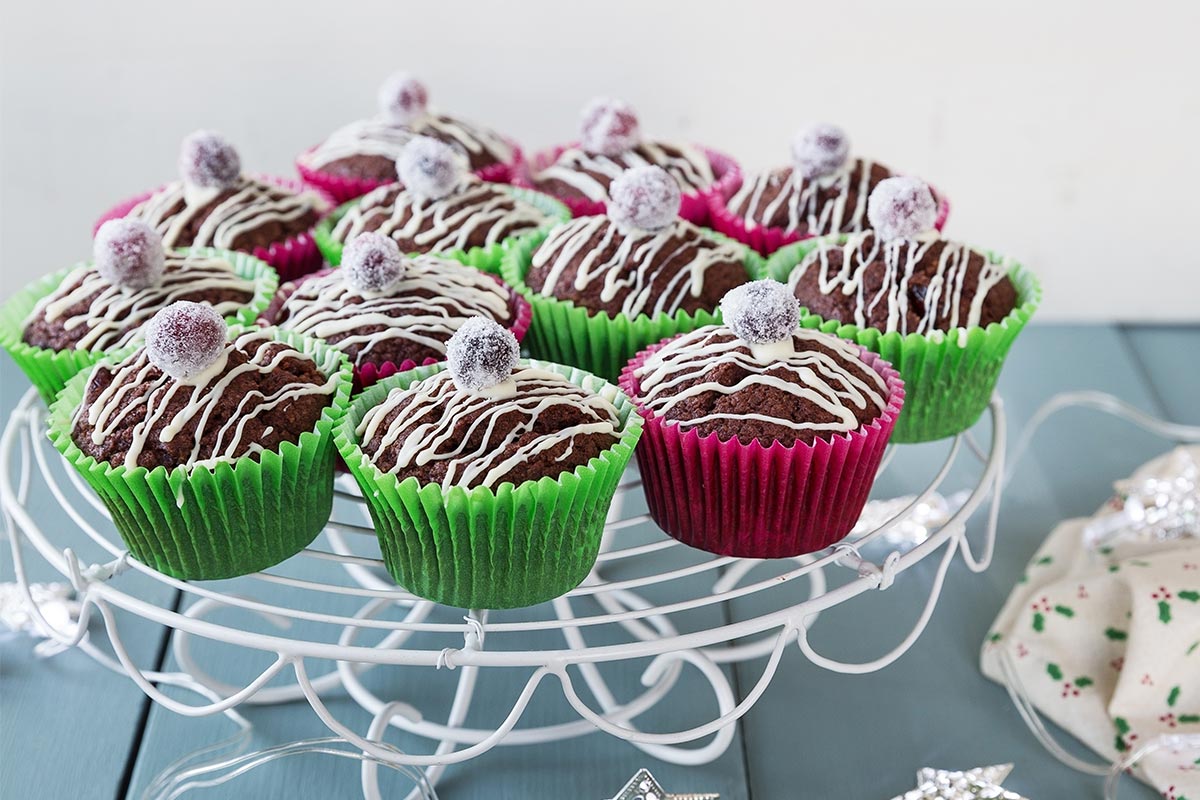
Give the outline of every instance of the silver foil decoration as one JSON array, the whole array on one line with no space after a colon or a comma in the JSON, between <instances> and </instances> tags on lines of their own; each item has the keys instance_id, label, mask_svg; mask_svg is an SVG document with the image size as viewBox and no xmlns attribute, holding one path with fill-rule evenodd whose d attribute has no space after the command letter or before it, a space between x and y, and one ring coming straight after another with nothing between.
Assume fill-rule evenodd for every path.
<instances>
[{"instance_id":1,"label":"silver foil decoration","mask_svg":"<svg viewBox=\"0 0 1200 800\"><path fill-rule=\"evenodd\" d=\"M719 800L719 795L714 793L698 793L676 794L666 792L663 788L648 770L643 768L638 770L625 786L612 800Z\"/></svg>"},{"instance_id":2,"label":"silver foil decoration","mask_svg":"<svg viewBox=\"0 0 1200 800\"><path fill-rule=\"evenodd\" d=\"M892 800L1028 800L1015 792L1004 789L1001 785L1014 768L1012 764L978 767L967 771L952 771L923 768L917 774L918 787Z\"/></svg>"},{"instance_id":3,"label":"silver foil decoration","mask_svg":"<svg viewBox=\"0 0 1200 800\"><path fill-rule=\"evenodd\" d=\"M18 583L0 583L0 625L7 629L8 635L26 634L32 637L44 639L35 646L35 653L40 657L48 657L68 649L54 640L29 607L25 594ZM79 618L81 604L74 599L74 592L69 585L58 583L43 584L35 583L29 585L30 595L48 624L60 631L72 629Z\"/></svg>"},{"instance_id":4,"label":"silver foil decoration","mask_svg":"<svg viewBox=\"0 0 1200 800\"><path fill-rule=\"evenodd\" d=\"M1110 511L1096 515L1083 532L1085 544L1094 550L1129 543L1158 543L1189 538L1200 538L1200 465L1186 448L1178 448L1169 454L1158 474L1145 479L1126 479L1114 483L1116 494L1110 504Z\"/></svg>"}]
</instances>

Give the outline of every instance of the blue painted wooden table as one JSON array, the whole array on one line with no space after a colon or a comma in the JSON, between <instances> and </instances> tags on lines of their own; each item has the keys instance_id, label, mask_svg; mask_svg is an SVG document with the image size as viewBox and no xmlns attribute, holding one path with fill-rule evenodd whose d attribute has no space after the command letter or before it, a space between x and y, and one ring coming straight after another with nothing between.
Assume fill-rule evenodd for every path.
<instances>
[{"instance_id":1,"label":"blue painted wooden table","mask_svg":"<svg viewBox=\"0 0 1200 800\"><path fill-rule=\"evenodd\" d=\"M976 662L981 639L1028 558L1058 519L1090 513L1108 496L1111 483L1168 446L1116 419L1085 411L1057 418L1039 436L1006 493L995 562L988 573L975 577L958 562L951 568L941 603L924 635L907 655L886 670L863 676L836 675L814 667L791 647L769 689L742 721L730 749L714 763L690 768L665 764L601 733L534 747L503 747L447 772L437 789L445 799L610 797L639 766L648 766L670 791L716 791L729 800L803 797L884 800L913 787L914 772L925 764L957 769L1008 761L1017 765L1007 785L1034 799L1100 798L1099 780L1080 776L1053 760L1028 734L1002 689L981 676ZM155 775L172 761L233 731L227 719L185 719L150 703L134 685L73 651L39 661L25 636L0 639L0 793L6 798L138 798ZM1014 434L1044 400L1058 391L1088 388L1110 392L1157 416L1200 425L1200 327L1034 326L1021 337L1005 369L1000 389ZM923 562L889 591L833 612L812 644L844 660L869 659L892 648L917 616L936 565ZM217 790L195 792L196 797L339 798L358 796L358 763L308 754L260 768ZM682 680L667 701L638 719L646 729L675 730L711 719L714 709L708 684L693 676ZM257 747L327 734L306 703L247 709ZM373 672L371 686L383 693L449 701L454 679L444 672L400 668ZM166 632L144 621L122 619L122 635L137 663L174 668ZM240 678L266 666L265 658L214 644L196 656L221 677ZM476 720L492 716L524 677L497 671L484 675ZM47 497L35 496L38 518L63 546L88 544ZM528 725L571 718L557 691L539 692L523 721ZM6 357L0 367L5 420L28 384ZM753 595L713 610L711 624L762 612ZM330 709L354 729L365 730L370 718L351 701L334 696ZM728 671L737 692L746 692L761 672L762 662L749 662ZM878 497L909 490L902 470L889 470L876 488ZM175 592L146 581L137 592L169 608L179 601ZM905 448L901 457L919 462L943 457L937 444ZM636 688L636 670L613 675L614 692L629 694ZM385 796L402 797L408 785L396 776L384 776ZM30 557L34 580L59 579L47 566ZM1148 799L1155 794L1130 782L1121 797ZM397 745L417 750L429 744L394 736ZM13 579L6 544L0 578ZM122 580L145 581L129 573Z\"/></svg>"}]
</instances>

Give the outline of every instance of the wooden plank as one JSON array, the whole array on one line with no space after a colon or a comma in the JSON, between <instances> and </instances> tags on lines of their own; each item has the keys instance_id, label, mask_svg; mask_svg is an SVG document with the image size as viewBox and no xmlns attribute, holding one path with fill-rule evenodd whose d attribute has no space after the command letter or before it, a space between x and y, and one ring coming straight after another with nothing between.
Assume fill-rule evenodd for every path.
<instances>
[{"instance_id":1,"label":"wooden plank","mask_svg":"<svg viewBox=\"0 0 1200 800\"><path fill-rule=\"evenodd\" d=\"M616 739L597 733L536 746L500 747L475 760L448 770L438 788L444 796L464 800L502 797L603 797L613 795L639 767L648 767L669 791L716 791L729 800L744 800L749 797L740 735L717 761L697 767L681 767L659 761ZM255 769L232 783L237 795L261 798L356 797L359 764L327 756L311 755ZM154 706L128 797L135 798L160 770L176 758L226 735L233 728L222 720L188 720ZM460 673L443 670L378 667L363 681L383 698L410 701L435 721L444 721ZM703 724L716 713L708 683L692 668L687 667L667 702L639 717L638 724L648 730L673 731ZM256 726L254 748L329 734L305 701L287 705L249 709L247 714ZM467 725L483 728L496 726L523 687L530 671L483 669ZM230 683L244 682L270 662L269 656L198 641L194 646L198 660ZM551 724L579 719L563 698L556 679L545 679L523 717L522 726ZM648 662L601 667L615 697L626 701L643 691L638 679ZM240 591L291 606L317 602L309 591L239 580L229 583ZM336 691L328 703L335 716L354 730L365 734L371 718L352 701ZM288 574L330 579L330 564L295 558L286 567ZM717 605L676 621L690 630L710 626L724 619L724 610ZM387 740L409 752L431 753L434 742L394 731ZM549 632L521 640L520 647L563 647L561 633ZM696 592L709 577L643 594L654 602L672 592ZM321 595L319 608L352 614L360 602ZM408 783L384 769L385 796L401 797ZM412 647L461 646L461 639L424 637L413 639ZM543 608L494 614L492 621L545 617ZM296 635L328 636L330 631L301 623L291 632ZM630 542L662 535L644 530L621 533ZM606 643L612 632L588 631L587 642ZM462 612L445 609L438 621L460 622ZM577 673L574 683L582 696L597 707ZM488 645L510 648L518 645L497 636ZM252 625L245 616L220 618ZM313 665L313 673L328 671L330 664ZM585 613L588 604L579 601L576 613ZM678 558L695 558L680 547ZM373 541L361 550L365 554L376 548ZM609 579L628 577L615 571Z\"/></svg>"},{"instance_id":2,"label":"wooden plank","mask_svg":"<svg viewBox=\"0 0 1200 800\"><path fill-rule=\"evenodd\" d=\"M960 562L952 565L940 603L927 630L907 655L880 672L859 676L838 675L815 667L798 652L789 652L773 684L744 721L753 793L760 798L793 796L887 798L912 788L915 770L924 765L957 768L1012 761L1017 765L1008 785L1031 797L1075 797L1099 790L1099 784L1060 765L1031 737L1002 689L984 678L978 668L978 650L989 626L1033 551L1059 518L1092 511L1107 496L1111 482L1160 450L1160 444L1089 412L1055 419L1043 432L1007 490L995 560L988 573L973 576ZM1021 337L1006 367L1000 387L1013 433L1054 392L1087 387L1113 392L1148 410L1154 410L1153 397L1131 378L1138 371L1111 327L1033 327ZM813 627L812 644L822 653L850 661L868 660L889 651L911 627L926 596L936 565L927 561L901 577L890 590L840 608ZM876 487L876 496L893 496L918 490L941 458L945 445L906 446ZM745 617L780 606L760 595L734 604L736 616ZM755 663L738 667L741 685L747 688L762 667ZM1147 789L1130 785L1121 796L1152 798ZM963 486L968 476L956 469L948 485ZM970 526L978 537L981 514Z\"/></svg>"},{"instance_id":3,"label":"wooden plank","mask_svg":"<svg viewBox=\"0 0 1200 800\"><path fill-rule=\"evenodd\" d=\"M1153 390L1171 421L1200 426L1200 325L1180 326L1129 326L1121 330L1140 361Z\"/></svg>"},{"instance_id":4,"label":"wooden plank","mask_svg":"<svg viewBox=\"0 0 1200 800\"><path fill-rule=\"evenodd\" d=\"M42 661L33 655L35 640L23 635L0 637L0 769L6 793L29 798L112 797L124 792L126 763L139 734L149 700L128 678L114 674L79 651L68 651ZM41 481L34 479L28 506L58 547L73 547L85 563L109 560L105 553L72 524L62 519L57 503ZM154 667L167 634L163 628L121 613L118 617L122 639L136 663ZM28 382L6 355L0 362L0 419L7 421ZM131 570L114 580L152 602L170 606L176 592ZM28 544L23 550L27 573L34 582L66 582ZM0 581L15 580L9 542L0 540ZM95 641L104 641L103 624L95 620L91 632ZM87 515L95 524L103 524L97 514ZM58 460L51 447L48 454Z\"/></svg>"}]
</instances>

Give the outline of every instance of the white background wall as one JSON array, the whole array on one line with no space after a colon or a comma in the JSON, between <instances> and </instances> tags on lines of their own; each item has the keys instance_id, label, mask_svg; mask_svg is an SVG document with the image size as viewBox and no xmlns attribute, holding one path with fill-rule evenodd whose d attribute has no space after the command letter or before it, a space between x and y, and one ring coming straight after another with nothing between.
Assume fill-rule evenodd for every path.
<instances>
[{"instance_id":1,"label":"white background wall","mask_svg":"<svg viewBox=\"0 0 1200 800\"><path fill-rule=\"evenodd\" d=\"M595 93L623 96L640 109L644 130L661 137L687 137L732 152L750 169L782 162L792 129L807 121L830 120L848 129L856 150L934 181L954 203L947 233L1015 255L1040 272L1047 292L1042 319L1200 319L1200 44L1200 3L1190 0L1140 3L925 0L898 2L604 2L315 2L17 2L2 0L0 29L0 295L88 255L92 219L111 202L172 177L179 137L198 127L221 129L240 146L244 164L255 170L290 172L292 156L340 123L372 112L376 84L394 68L408 68L424 77L436 106L495 125L532 147L571 137L580 105Z\"/></svg>"}]
</instances>

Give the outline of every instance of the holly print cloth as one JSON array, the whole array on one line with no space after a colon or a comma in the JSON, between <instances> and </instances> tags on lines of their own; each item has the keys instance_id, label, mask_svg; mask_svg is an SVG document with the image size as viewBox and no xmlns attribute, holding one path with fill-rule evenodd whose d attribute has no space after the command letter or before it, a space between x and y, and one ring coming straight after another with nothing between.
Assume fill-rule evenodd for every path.
<instances>
[{"instance_id":1,"label":"holly print cloth","mask_svg":"<svg viewBox=\"0 0 1200 800\"><path fill-rule=\"evenodd\" d=\"M1161 735L1200 734L1200 539L1188 537L1156 541L1150 536L1095 549L1084 543L1089 517L1060 523L1038 550L994 623L982 650L981 667L990 679L1007 684L1002 662L1006 656L1021 690L1039 711L1111 761L1121 760L1132 750ZM1137 773L1171 800L1200 800L1200 749L1162 747L1140 761ZM1133 479L1151 478L1166 462L1167 455L1140 468ZM1190 455L1200 461L1200 447L1190 447Z\"/></svg>"}]
</instances>

